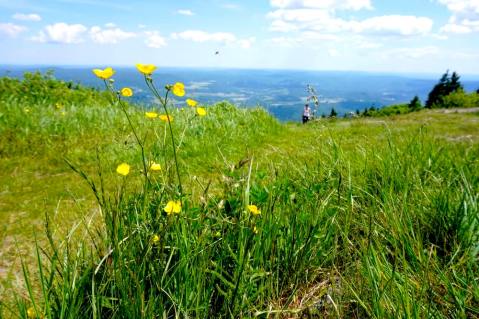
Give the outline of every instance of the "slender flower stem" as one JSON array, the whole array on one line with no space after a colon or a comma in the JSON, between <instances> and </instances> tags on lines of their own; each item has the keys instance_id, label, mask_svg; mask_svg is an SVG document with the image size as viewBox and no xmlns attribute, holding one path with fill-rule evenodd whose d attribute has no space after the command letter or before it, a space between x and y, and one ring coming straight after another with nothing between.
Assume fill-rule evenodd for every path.
<instances>
[{"instance_id":1,"label":"slender flower stem","mask_svg":"<svg viewBox=\"0 0 479 319\"><path fill-rule=\"evenodd\" d=\"M144 174L145 178L145 182L148 184L149 180L148 178L148 174L146 162L145 151L144 145L140 138L139 137L128 113L126 110L126 107L124 103L119 94L115 92L112 86L108 84L106 80L104 80L105 85L108 91L110 91L113 95L114 96L116 95L118 103L119 104L122 111L125 115L129 124L131 130L141 150ZM114 100L112 98L112 104L114 104Z\"/></svg>"},{"instance_id":2,"label":"slender flower stem","mask_svg":"<svg viewBox=\"0 0 479 319\"><path fill-rule=\"evenodd\" d=\"M177 156L176 148L176 144L174 138L174 136L171 123L171 119L167 108L168 98L168 97L170 90L167 90L164 99L162 98L154 85L151 79L148 79L145 77L146 82L154 94L160 101L160 102L163 107L167 117L167 120L171 136L171 138L173 149L174 158L177 175L179 186L179 191L181 196L183 194L182 187L181 178L178 161Z\"/></svg>"}]
</instances>

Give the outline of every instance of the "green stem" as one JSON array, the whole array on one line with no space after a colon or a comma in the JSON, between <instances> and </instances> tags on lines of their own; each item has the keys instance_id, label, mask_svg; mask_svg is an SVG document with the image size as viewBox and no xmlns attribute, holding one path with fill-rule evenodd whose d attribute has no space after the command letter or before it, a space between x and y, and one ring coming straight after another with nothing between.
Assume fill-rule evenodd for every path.
<instances>
[{"instance_id":1,"label":"green stem","mask_svg":"<svg viewBox=\"0 0 479 319\"><path fill-rule=\"evenodd\" d=\"M175 165L178 179L180 196L181 195L183 194L182 187L180 172L178 162L176 149L176 145L173 132L169 113L167 107L168 97L170 90L166 90L165 98L163 99L160 95L153 83L152 80L147 80L145 77L145 80L149 87L157 98L160 100L161 104L163 107L167 117L167 120L171 136Z\"/></svg>"}]
</instances>

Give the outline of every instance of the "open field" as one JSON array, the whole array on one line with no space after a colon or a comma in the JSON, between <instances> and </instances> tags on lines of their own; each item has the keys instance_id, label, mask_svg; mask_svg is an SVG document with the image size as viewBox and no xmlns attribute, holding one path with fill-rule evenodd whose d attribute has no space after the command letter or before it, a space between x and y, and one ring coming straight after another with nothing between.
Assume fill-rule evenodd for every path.
<instances>
[{"instance_id":1,"label":"open field","mask_svg":"<svg viewBox=\"0 0 479 319\"><path fill-rule=\"evenodd\" d=\"M479 317L479 209L479 113L423 111L385 118L322 120L304 125L278 122L260 109L244 110L225 103L207 107L206 117L196 117L191 109L172 111L183 190L181 213L172 217L163 213L163 206L178 193L175 167L168 128L165 122L145 118L144 111L132 106L127 110L140 136L145 137L146 158L160 162L163 170L152 177L146 189L138 145L120 109L110 106L106 96L80 89L64 100L63 88L45 92L36 100L16 93L0 95L0 213L0 296L4 316L24 315L33 304L37 312L51 318L106 317L299 317L464 317ZM67 263L52 265L43 257L44 273L55 269L59 275L42 292L35 242L51 256L53 250ZM100 205L88 184L70 168L65 159L102 186ZM114 171L121 162L129 163L133 171L125 178ZM30 270L31 294L26 290L21 256ZM259 206L261 214L253 217L245 208L249 203ZM49 215L50 238L58 244L51 246L45 232L45 215ZM114 229L106 217L121 214ZM160 245L151 244L151 237L161 233ZM18 301L13 300L11 291L18 292Z\"/></svg>"}]
</instances>

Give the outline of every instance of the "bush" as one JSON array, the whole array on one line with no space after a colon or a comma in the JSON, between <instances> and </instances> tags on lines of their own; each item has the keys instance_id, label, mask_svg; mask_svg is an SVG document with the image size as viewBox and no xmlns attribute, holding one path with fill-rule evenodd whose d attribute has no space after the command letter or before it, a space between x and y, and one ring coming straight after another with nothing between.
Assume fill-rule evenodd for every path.
<instances>
[{"instance_id":1,"label":"bush","mask_svg":"<svg viewBox=\"0 0 479 319\"><path fill-rule=\"evenodd\" d=\"M463 91L459 91L450 94L444 98L442 103L443 107L448 108L466 108L479 107L479 93L474 93L468 94Z\"/></svg>"}]
</instances>

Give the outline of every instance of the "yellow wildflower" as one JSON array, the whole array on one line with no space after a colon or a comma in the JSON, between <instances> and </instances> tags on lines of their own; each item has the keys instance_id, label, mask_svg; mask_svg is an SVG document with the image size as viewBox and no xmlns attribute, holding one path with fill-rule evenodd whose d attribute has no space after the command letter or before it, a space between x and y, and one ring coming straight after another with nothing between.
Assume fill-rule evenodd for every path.
<instances>
[{"instance_id":1,"label":"yellow wildflower","mask_svg":"<svg viewBox=\"0 0 479 319\"><path fill-rule=\"evenodd\" d=\"M179 97L183 97L185 94L185 88L183 83L179 82L178 82L173 85L172 90L173 94Z\"/></svg>"},{"instance_id":2,"label":"yellow wildflower","mask_svg":"<svg viewBox=\"0 0 479 319\"><path fill-rule=\"evenodd\" d=\"M128 164L124 163L123 163L119 165L116 170L118 174L125 176L127 176L129 174L130 170L130 166Z\"/></svg>"},{"instance_id":3,"label":"yellow wildflower","mask_svg":"<svg viewBox=\"0 0 479 319\"><path fill-rule=\"evenodd\" d=\"M62 110L63 106L61 103L56 103L55 105L56 109L60 110L61 108Z\"/></svg>"},{"instance_id":4,"label":"yellow wildflower","mask_svg":"<svg viewBox=\"0 0 479 319\"><path fill-rule=\"evenodd\" d=\"M153 171L160 171L161 169L161 165L157 163L153 162L150 162L149 165L150 170Z\"/></svg>"},{"instance_id":5,"label":"yellow wildflower","mask_svg":"<svg viewBox=\"0 0 479 319\"><path fill-rule=\"evenodd\" d=\"M155 244L159 242L160 238L159 236L155 234L155 235L152 236L151 241L151 242Z\"/></svg>"},{"instance_id":6,"label":"yellow wildflower","mask_svg":"<svg viewBox=\"0 0 479 319\"><path fill-rule=\"evenodd\" d=\"M121 95L125 97L129 97L133 96L133 92L131 88L127 87L123 87L125 88L122 88L120 92L121 92Z\"/></svg>"},{"instance_id":7,"label":"yellow wildflower","mask_svg":"<svg viewBox=\"0 0 479 319\"><path fill-rule=\"evenodd\" d=\"M248 205L247 207L250 213L251 211L252 215L257 216L261 214L261 212L256 205Z\"/></svg>"},{"instance_id":8,"label":"yellow wildflower","mask_svg":"<svg viewBox=\"0 0 479 319\"><path fill-rule=\"evenodd\" d=\"M196 109L196 113L200 116L204 116L206 115L206 111L205 108L199 107Z\"/></svg>"},{"instance_id":9,"label":"yellow wildflower","mask_svg":"<svg viewBox=\"0 0 479 319\"><path fill-rule=\"evenodd\" d=\"M172 122L173 121L173 117L170 115L161 115L160 114L159 119L165 122L170 121L168 122Z\"/></svg>"},{"instance_id":10,"label":"yellow wildflower","mask_svg":"<svg viewBox=\"0 0 479 319\"><path fill-rule=\"evenodd\" d=\"M196 107L198 103L198 102L192 99L186 99L186 104L191 107Z\"/></svg>"},{"instance_id":11,"label":"yellow wildflower","mask_svg":"<svg viewBox=\"0 0 479 319\"><path fill-rule=\"evenodd\" d=\"M136 66L139 72L145 75L151 75L157 68L155 65L151 64L136 64Z\"/></svg>"},{"instance_id":12,"label":"yellow wildflower","mask_svg":"<svg viewBox=\"0 0 479 319\"><path fill-rule=\"evenodd\" d=\"M115 72L111 67L108 67L103 70L99 69L94 69L93 72L97 77L101 79L106 80L113 76Z\"/></svg>"},{"instance_id":13,"label":"yellow wildflower","mask_svg":"<svg viewBox=\"0 0 479 319\"><path fill-rule=\"evenodd\" d=\"M32 307L31 307L27 309L27 317L30 318L36 318L37 316L36 317L36 312L34 308Z\"/></svg>"},{"instance_id":14,"label":"yellow wildflower","mask_svg":"<svg viewBox=\"0 0 479 319\"><path fill-rule=\"evenodd\" d=\"M164 210L168 215L175 214L173 213L179 214L181 210L181 202L179 201L169 201L165 207L164 206Z\"/></svg>"},{"instance_id":15,"label":"yellow wildflower","mask_svg":"<svg viewBox=\"0 0 479 319\"><path fill-rule=\"evenodd\" d=\"M153 118L157 118L158 116L159 115L155 112L146 112L145 115L146 117L151 119Z\"/></svg>"},{"instance_id":16,"label":"yellow wildflower","mask_svg":"<svg viewBox=\"0 0 479 319\"><path fill-rule=\"evenodd\" d=\"M254 234L258 234L259 231L258 230L256 226L254 226L253 231Z\"/></svg>"}]
</instances>

